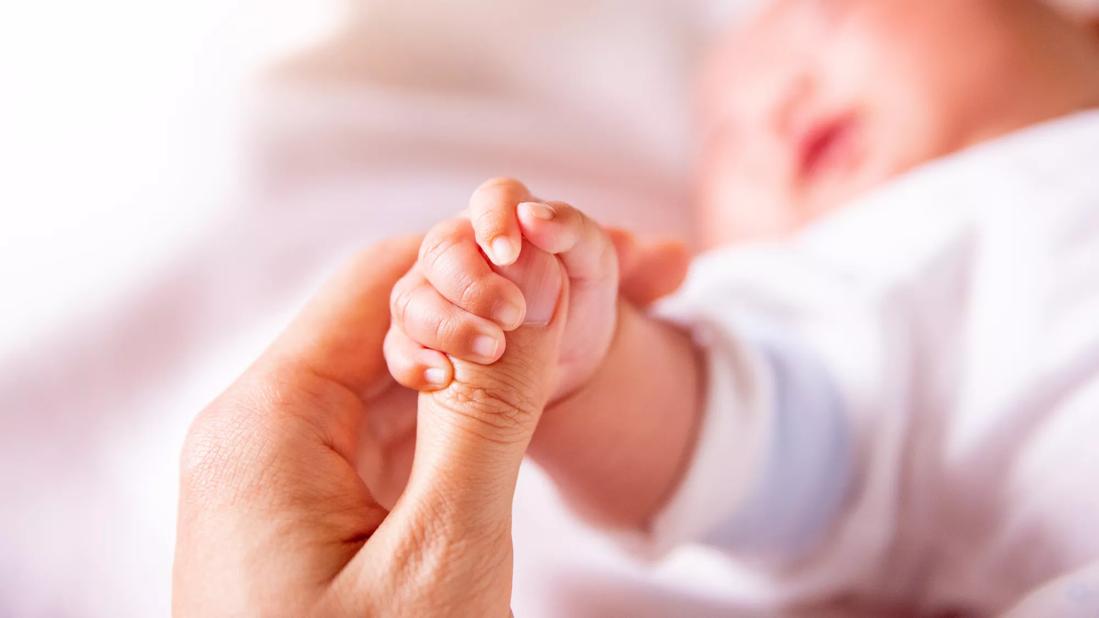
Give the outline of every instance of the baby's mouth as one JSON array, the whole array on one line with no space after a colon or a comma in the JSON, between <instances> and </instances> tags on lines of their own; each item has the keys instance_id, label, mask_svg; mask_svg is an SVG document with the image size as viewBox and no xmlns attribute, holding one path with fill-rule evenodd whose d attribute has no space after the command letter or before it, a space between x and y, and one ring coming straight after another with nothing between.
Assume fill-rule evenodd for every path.
<instances>
[{"instance_id":1,"label":"baby's mouth","mask_svg":"<svg viewBox=\"0 0 1099 618\"><path fill-rule=\"evenodd\" d=\"M857 127L857 119L853 113L845 113L822 120L811 125L797 140L797 177L800 182L807 182L818 177L825 172L848 168L855 162L855 135Z\"/></svg>"}]
</instances>

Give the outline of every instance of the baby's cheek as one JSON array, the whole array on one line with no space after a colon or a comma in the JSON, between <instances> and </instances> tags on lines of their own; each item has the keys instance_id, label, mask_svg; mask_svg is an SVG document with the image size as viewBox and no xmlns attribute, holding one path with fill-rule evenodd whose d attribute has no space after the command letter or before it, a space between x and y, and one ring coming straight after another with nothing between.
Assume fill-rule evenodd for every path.
<instances>
[{"instance_id":1,"label":"baby's cheek","mask_svg":"<svg viewBox=\"0 0 1099 618\"><path fill-rule=\"evenodd\" d=\"M703 248L713 248L736 243L780 237L790 232L796 227L795 210L786 192L764 177L755 177L744 170L728 167L715 167L702 174L698 183L696 203L699 241Z\"/></svg>"}]
</instances>

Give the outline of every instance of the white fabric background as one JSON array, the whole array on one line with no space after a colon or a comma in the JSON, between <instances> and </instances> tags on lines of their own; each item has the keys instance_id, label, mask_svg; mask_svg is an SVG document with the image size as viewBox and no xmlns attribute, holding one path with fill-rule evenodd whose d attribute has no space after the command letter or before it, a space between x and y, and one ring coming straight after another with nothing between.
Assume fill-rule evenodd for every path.
<instances>
[{"instance_id":1,"label":"white fabric background","mask_svg":"<svg viewBox=\"0 0 1099 618\"><path fill-rule=\"evenodd\" d=\"M196 1L180 5L109 0L97 3L45 2L0 8L0 67L6 112L0 117L0 440L0 614L27 616L148 616L168 614L178 451L189 419L258 353L334 264L357 247L393 233L416 230L461 208L470 190L488 175L515 174L556 198L568 199L613 222L666 235L686 235L689 96L696 58L713 23L709 3L609 0L602 2L373 2L363 11L334 3ZM669 582L662 601L638 603L651 578L561 515L544 480L529 469L518 500L516 610L522 615L633 613L668 614L672 607L709 607L721 599L706 587L706 563L690 563L687 577L703 596ZM362 70L329 70L347 60L364 60Z\"/></svg>"}]
</instances>

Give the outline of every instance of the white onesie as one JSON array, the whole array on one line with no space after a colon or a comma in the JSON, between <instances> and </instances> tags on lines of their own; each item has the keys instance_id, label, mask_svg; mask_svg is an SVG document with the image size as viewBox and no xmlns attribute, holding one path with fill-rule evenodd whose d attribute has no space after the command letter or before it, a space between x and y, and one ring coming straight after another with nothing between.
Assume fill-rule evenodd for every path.
<instances>
[{"instance_id":1,"label":"white onesie","mask_svg":"<svg viewBox=\"0 0 1099 618\"><path fill-rule=\"evenodd\" d=\"M1006 609L1043 583L1099 560L1099 111L1089 111L1028 129L921 168L810 229L791 243L721 250L698 259L683 291L660 308L662 314L689 326L708 351L708 398L701 434L687 474L646 540L657 553L685 545L707 545L751 572L760 602L811 602L845 595L932 612L959 610L985 614ZM1056 601L1099 608L1099 582L1076 582Z\"/></svg>"}]
</instances>

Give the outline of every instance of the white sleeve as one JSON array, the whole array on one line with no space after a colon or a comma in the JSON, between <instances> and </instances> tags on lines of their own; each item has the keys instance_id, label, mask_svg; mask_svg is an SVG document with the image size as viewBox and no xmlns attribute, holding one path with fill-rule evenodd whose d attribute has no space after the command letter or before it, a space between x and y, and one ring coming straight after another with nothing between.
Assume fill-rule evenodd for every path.
<instances>
[{"instance_id":1,"label":"white sleeve","mask_svg":"<svg viewBox=\"0 0 1099 618\"><path fill-rule=\"evenodd\" d=\"M794 562L816 546L835 520L851 483L853 465L851 428L840 397L825 370L811 354L767 324L725 317L719 320L689 305L662 307L662 315L689 328L705 351L707 367L705 406L693 456L679 488L650 527L651 550L659 553L679 544L694 542L719 547L742 558L776 565Z\"/></svg>"},{"instance_id":2,"label":"white sleeve","mask_svg":"<svg viewBox=\"0 0 1099 618\"><path fill-rule=\"evenodd\" d=\"M655 557L681 546L709 547L757 575L768 603L811 599L848 590L881 566L896 528L903 442L907 426L907 364L912 345L905 299L828 271L832 267L788 249L715 253L696 262L684 291L657 308L657 314L690 330L704 351L708 367L704 412L695 447L679 486L645 534L628 539L623 545L644 557Z\"/></svg>"}]
</instances>

